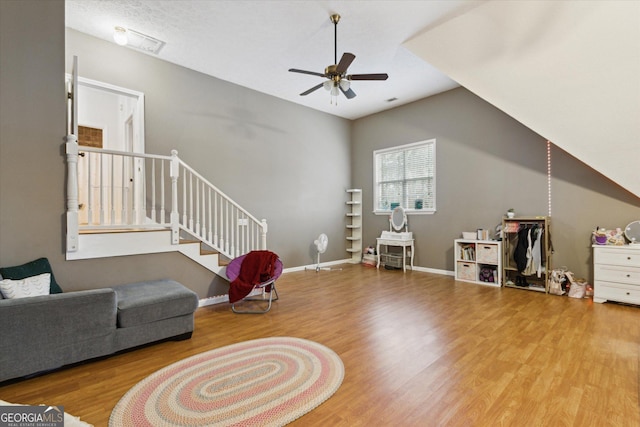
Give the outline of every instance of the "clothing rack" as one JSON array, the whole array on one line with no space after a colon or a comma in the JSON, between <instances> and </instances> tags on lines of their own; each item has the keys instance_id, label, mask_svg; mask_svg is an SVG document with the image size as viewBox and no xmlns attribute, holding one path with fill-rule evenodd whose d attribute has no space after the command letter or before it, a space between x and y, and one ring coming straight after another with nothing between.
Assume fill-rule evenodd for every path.
<instances>
[{"instance_id":1,"label":"clothing rack","mask_svg":"<svg viewBox=\"0 0 640 427\"><path fill-rule=\"evenodd\" d=\"M551 257L552 249L550 237L550 217L540 216L532 217L503 218L502 231L503 229L503 261L502 265L503 269L503 286L536 291L548 293L548 275L551 270ZM537 274L528 274L526 275L522 273L513 257L514 253L519 241L519 233L525 229L540 229L540 241L542 257L540 261L542 267L539 278Z\"/></svg>"}]
</instances>

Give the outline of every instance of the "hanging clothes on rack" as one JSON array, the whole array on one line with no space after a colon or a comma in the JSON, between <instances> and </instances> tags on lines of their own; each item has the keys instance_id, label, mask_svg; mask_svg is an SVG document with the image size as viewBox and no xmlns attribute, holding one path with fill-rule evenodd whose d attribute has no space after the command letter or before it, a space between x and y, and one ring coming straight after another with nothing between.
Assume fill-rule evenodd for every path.
<instances>
[{"instance_id":1,"label":"hanging clothes on rack","mask_svg":"<svg viewBox=\"0 0 640 427\"><path fill-rule=\"evenodd\" d=\"M551 254L553 250L550 233L550 218L542 216L530 216L515 218L504 218L502 223L503 229L503 276L504 280L503 285L507 287L515 287L544 292L548 292L548 280L551 269Z\"/></svg>"},{"instance_id":2,"label":"hanging clothes on rack","mask_svg":"<svg viewBox=\"0 0 640 427\"><path fill-rule=\"evenodd\" d=\"M543 246L544 238L544 234L545 230L543 228L539 228L538 233L537 244L534 248L534 261L536 265L536 274L538 278L541 278L542 274L544 270L544 244Z\"/></svg>"},{"instance_id":3,"label":"hanging clothes on rack","mask_svg":"<svg viewBox=\"0 0 640 427\"><path fill-rule=\"evenodd\" d=\"M517 242L513 256L515 262L519 273L523 275L530 276L536 274L540 277L543 269L542 261L543 257L542 238L544 229L536 224L531 225L527 224L522 224L517 234Z\"/></svg>"},{"instance_id":4,"label":"hanging clothes on rack","mask_svg":"<svg viewBox=\"0 0 640 427\"><path fill-rule=\"evenodd\" d=\"M528 250L529 246L528 244L529 238L529 228L525 225L521 225L517 235L518 240L514 252L513 257L519 272L523 272L526 268L528 260L527 255Z\"/></svg>"},{"instance_id":5,"label":"hanging clothes on rack","mask_svg":"<svg viewBox=\"0 0 640 427\"><path fill-rule=\"evenodd\" d=\"M529 243L527 255L527 265L525 269L522 273L523 275L530 276L538 273L540 268L541 260L541 243L540 239L541 233L541 228L534 226L529 233Z\"/></svg>"}]
</instances>

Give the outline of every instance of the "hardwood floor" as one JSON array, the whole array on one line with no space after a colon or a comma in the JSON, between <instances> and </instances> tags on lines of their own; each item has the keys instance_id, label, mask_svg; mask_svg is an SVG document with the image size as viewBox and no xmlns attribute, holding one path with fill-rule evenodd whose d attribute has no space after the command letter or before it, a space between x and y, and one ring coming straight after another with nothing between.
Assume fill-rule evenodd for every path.
<instances>
[{"instance_id":1,"label":"hardwood floor","mask_svg":"<svg viewBox=\"0 0 640 427\"><path fill-rule=\"evenodd\" d=\"M66 411L96 426L107 426L111 410L126 391L146 376L167 365L197 353L246 340L270 336L293 336L313 340L332 348L344 360L345 376L342 386L328 401L290 425L305 426L640 426L639 395L640 307L573 299L508 288L499 289L455 281L451 277L420 272L387 271L359 265L344 265L342 271L303 271L284 274L277 283L280 299L266 315L234 315L226 303L197 310L194 336L188 341L163 343L0 387L0 399L17 403L63 405Z\"/></svg>"}]
</instances>

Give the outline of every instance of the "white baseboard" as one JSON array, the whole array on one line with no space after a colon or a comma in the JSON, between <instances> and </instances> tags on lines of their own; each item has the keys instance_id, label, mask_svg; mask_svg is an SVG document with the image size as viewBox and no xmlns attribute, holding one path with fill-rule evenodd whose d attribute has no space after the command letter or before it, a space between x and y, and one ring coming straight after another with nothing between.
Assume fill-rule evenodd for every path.
<instances>
[{"instance_id":1,"label":"white baseboard","mask_svg":"<svg viewBox=\"0 0 640 427\"><path fill-rule=\"evenodd\" d=\"M283 269L283 273L307 270L315 270L317 265L318 264L309 264L311 265L306 265L288 268ZM327 262L320 263L320 267L327 267L342 264L353 263L351 258L346 259Z\"/></svg>"},{"instance_id":2,"label":"white baseboard","mask_svg":"<svg viewBox=\"0 0 640 427\"><path fill-rule=\"evenodd\" d=\"M414 266L413 269L415 271L451 276L455 276L455 272L446 270L437 269ZM282 271L284 273L307 270L315 270L317 264L312 264L310 265L306 265L294 267L286 268ZM327 267L335 265L344 264L353 264L352 259L347 259L320 263L320 267Z\"/></svg>"},{"instance_id":3,"label":"white baseboard","mask_svg":"<svg viewBox=\"0 0 640 427\"><path fill-rule=\"evenodd\" d=\"M412 270L417 271L429 273L438 274L450 276L454 276L456 272L452 271L429 268L414 266Z\"/></svg>"},{"instance_id":4,"label":"white baseboard","mask_svg":"<svg viewBox=\"0 0 640 427\"><path fill-rule=\"evenodd\" d=\"M201 299L199 301L198 307L203 307L216 304L227 303L229 302L229 298L227 294L219 295ZM256 296L262 294L262 289L254 289L246 296Z\"/></svg>"},{"instance_id":5,"label":"white baseboard","mask_svg":"<svg viewBox=\"0 0 640 427\"><path fill-rule=\"evenodd\" d=\"M199 305L197 306L202 307L212 305L229 302L229 300L228 295L217 295L219 296L215 296L202 299L199 300Z\"/></svg>"}]
</instances>

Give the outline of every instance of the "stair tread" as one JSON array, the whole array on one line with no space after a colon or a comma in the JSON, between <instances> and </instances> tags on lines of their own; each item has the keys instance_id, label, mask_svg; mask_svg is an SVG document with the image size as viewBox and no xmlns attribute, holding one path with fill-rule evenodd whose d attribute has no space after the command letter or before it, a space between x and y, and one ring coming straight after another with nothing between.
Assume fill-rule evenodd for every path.
<instances>
[{"instance_id":1,"label":"stair tread","mask_svg":"<svg viewBox=\"0 0 640 427\"><path fill-rule=\"evenodd\" d=\"M200 244L200 255L215 255L220 253L217 250L204 248L202 245L204 244L204 243L198 240L187 239L181 238L179 242L181 244Z\"/></svg>"},{"instance_id":2,"label":"stair tread","mask_svg":"<svg viewBox=\"0 0 640 427\"><path fill-rule=\"evenodd\" d=\"M200 241L199 240L195 240L183 239L181 238L179 242L181 244L185 244L200 243Z\"/></svg>"}]
</instances>

